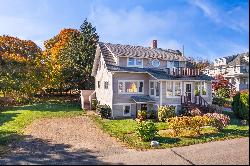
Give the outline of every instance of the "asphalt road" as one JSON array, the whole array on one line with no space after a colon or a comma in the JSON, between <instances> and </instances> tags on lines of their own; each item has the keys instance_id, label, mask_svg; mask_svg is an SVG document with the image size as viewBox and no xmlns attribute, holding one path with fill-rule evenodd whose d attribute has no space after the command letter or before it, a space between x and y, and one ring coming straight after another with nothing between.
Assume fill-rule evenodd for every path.
<instances>
[{"instance_id":1,"label":"asphalt road","mask_svg":"<svg viewBox=\"0 0 250 166\"><path fill-rule=\"evenodd\" d=\"M140 164L145 165L178 165L182 165L180 164L187 165L249 165L249 137L247 138L242 138L230 140L213 142L182 147L167 149L156 150L152 150L140 152L133 152L110 156L109 157L101 158L101 160L110 163L118 163L138 165Z\"/></svg>"}]
</instances>

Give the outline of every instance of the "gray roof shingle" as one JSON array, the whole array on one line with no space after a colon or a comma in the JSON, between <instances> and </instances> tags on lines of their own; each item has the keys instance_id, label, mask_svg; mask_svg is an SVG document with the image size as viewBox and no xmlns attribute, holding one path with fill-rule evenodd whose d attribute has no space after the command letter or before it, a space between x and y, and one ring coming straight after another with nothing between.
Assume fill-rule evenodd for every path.
<instances>
[{"instance_id":1,"label":"gray roof shingle","mask_svg":"<svg viewBox=\"0 0 250 166\"><path fill-rule=\"evenodd\" d=\"M138 46L126 45L117 44L105 43L99 42L99 44L102 48L103 45L106 46L109 51L112 52L113 55L117 57L121 56L130 57L139 57L144 58L142 57L149 58L156 58L164 60L171 60L186 61L186 59L179 50L171 50L169 49L167 50L159 48L154 48Z\"/></svg>"},{"instance_id":2,"label":"gray roof shingle","mask_svg":"<svg viewBox=\"0 0 250 166\"><path fill-rule=\"evenodd\" d=\"M149 68L145 68L129 67L123 67L110 65L106 65L109 71L116 72L124 72L145 73L149 74L155 78L161 80L213 80L213 77L208 76L204 74L203 75L193 76L175 76L167 73L166 71L158 69Z\"/></svg>"},{"instance_id":3,"label":"gray roof shingle","mask_svg":"<svg viewBox=\"0 0 250 166\"><path fill-rule=\"evenodd\" d=\"M138 103L147 102L155 102L154 98L153 100L149 95L145 95L141 96L131 96L131 98L134 102Z\"/></svg>"}]
</instances>

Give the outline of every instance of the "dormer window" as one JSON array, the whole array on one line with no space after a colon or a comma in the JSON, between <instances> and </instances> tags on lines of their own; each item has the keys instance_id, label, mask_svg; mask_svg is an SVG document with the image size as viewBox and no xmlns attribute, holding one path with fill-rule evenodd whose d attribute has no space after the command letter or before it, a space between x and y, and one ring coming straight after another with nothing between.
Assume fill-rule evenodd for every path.
<instances>
[{"instance_id":1,"label":"dormer window","mask_svg":"<svg viewBox=\"0 0 250 166\"><path fill-rule=\"evenodd\" d=\"M142 69L143 66L143 62L141 58L128 58L127 66L130 67L141 67Z\"/></svg>"}]
</instances>

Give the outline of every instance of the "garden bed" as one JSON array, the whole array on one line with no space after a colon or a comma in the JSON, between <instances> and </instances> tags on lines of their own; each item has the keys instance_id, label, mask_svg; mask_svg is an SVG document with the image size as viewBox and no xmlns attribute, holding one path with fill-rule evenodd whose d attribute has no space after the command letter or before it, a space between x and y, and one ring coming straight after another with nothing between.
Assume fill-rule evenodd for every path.
<instances>
[{"instance_id":1,"label":"garden bed","mask_svg":"<svg viewBox=\"0 0 250 166\"><path fill-rule=\"evenodd\" d=\"M242 126L240 120L235 118L234 115L227 112L222 113L229 115L231 120L229 125L221 131L217 132L215 128L211 127L207 127L203 128L200 135L187 136L185 135L190 135L189 131L182 133L181 136L175 137L172 136L171 131L168 127L167 123L163 122L155 122L156 126L159 131L157 136L153 139L160 143L158 148L167 148L185 146L199 143L203 143L213 141L230 139L234 138L247 137L249 136L249 126ZM144 142L140 140L136 133L136 127L138 122L134 120L130 119L122 120L111 120L103 119L99 117L95 116L91 116L94 121L105 131L114 137L127 144L127 146L138 149L151 149L150 142Z\"/></svg>"}]
</instances>

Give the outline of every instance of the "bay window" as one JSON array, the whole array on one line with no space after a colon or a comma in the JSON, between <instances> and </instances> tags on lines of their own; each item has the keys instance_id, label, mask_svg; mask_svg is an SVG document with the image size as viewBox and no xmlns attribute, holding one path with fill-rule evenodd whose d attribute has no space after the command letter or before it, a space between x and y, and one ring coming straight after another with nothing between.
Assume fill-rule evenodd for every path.
<instances>
[{"instance_id":1,"label":"bay window","mask_svg":"<svg viewBox=\"0 0 250 166\"><path fill-rule=\"evenodd\" d=\"M144 81L118 81L118 93L125 93L127 94L132 93L130 94L139 93L144 93Z\"/></svg>"}]
</instances>

